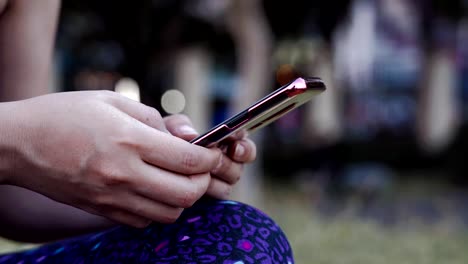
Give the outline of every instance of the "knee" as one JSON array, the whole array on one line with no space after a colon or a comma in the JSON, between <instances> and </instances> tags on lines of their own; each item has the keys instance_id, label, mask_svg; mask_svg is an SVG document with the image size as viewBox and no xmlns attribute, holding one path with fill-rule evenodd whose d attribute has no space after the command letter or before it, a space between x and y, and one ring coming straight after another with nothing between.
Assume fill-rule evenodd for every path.
<instances>
[{"instance_id":1,"label":"knee","mask_svg":"<svg viewBox=\"0 0 468 264\"><path fill-rule=\"evenodd\" d=\"M221 251L225 248L229 252L237 254L246 254L242 257L249 257L258 262L270 260L280 263L293 263L292 250L285 234L273 219L261 211L254 207L239 202L222 200L216 200L210 199L196 203L194 207L186 211L181 220L193 224L200 234L206 231L206 238L212 241L219 239L218 246Z\"/></svg>"}]
</instances>

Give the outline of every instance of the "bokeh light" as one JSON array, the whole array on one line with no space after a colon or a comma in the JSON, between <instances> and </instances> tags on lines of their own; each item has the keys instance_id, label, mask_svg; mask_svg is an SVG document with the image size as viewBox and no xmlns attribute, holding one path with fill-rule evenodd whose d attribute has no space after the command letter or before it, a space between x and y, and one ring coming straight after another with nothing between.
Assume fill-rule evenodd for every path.
<instances>
[{"instance_id":1,"label":"bokeh light","mask_svg":"<svg viewBox=\"0 0 468 264\"><path fill-rule=\"evenodd\" d=\"M140 90L137 82L134 80L130 78L122 78L116 83L115 88L115 92L116 92L128 98L139 102L140 100Z\"/></svg>"},{"instance_id":2,"label":"bokeh light","mask_svg":"<svg viewBox=\"0 0 468 264\"><path fill-rule=\"evenodd\" d=\"M167 90L163 95L161 99L161 105L165 112L169 113L170 114L175 114L180 113L184 110L186 103L185 97L183 93L178 90L173 89L171 90Z\"/></svg>"}]
</instances>

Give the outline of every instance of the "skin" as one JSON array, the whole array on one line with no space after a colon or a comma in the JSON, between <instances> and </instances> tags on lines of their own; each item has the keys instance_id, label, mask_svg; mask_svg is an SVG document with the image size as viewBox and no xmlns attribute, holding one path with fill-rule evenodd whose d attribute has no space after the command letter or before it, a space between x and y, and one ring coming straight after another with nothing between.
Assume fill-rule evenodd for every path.
<instances>
[{"instance_id":1,"label":"skin","mask_svg":"<svg viewBox=\"0 0 468 264\"><path fill-rule=\"evenodd\" d=\"M47 92L53 42L59 5L57 0L32 1L28 0L0 0L0 86L1 96L11 102L0 103L0 231L1 235L17 240L42 242L102 229L114 223L120 223L143 228L153 222L170 223L176 220L185 208L191 207L203 194L219 198L228 198L233 186L241 177L244 163L254 161L256 154L255 144L244 136L231 138L228 148L221 150L217 148L209 149L193 145L186 141L198 136L189 119L181 114L163 118L155 109L125 98L115 93L104 91L61 93L35 96Z\"/></svg>"},{"instance_id":2,"label":"skin","mask_svg":"<svg viewBox=\"0 0 468 264\"><path fill-rule=\"evenodd\" d=\"M212 177L206 193L213 197L221 199L228 199L234 186L240 179L242 175L245 163L249 163L254 161L256 157L256 146L254 142L248 138L246 134L241 133L231 137L226 140L226 147L222 149L223 155L221 155L220 160L215 169L211 171ZM183 139L189 141L197 137L199 133L195 131L189 118L184 115L173 115L165 118L165 124L169 132L173 135Z\"/></svg>"},{"instance_id":3,"label":"skin","mask_svg":"<svg viewBox=\"0 0 468 264\"><path fill-rule=\"evenodd\" d=\"M49 85L50 70L54 36L56 31L56 27L60 2L56 0L33 1L25 0L0 0L0 88L0 99L5 100L17 100L40 95L50 92Z\"/></svg>"}]
</instances>

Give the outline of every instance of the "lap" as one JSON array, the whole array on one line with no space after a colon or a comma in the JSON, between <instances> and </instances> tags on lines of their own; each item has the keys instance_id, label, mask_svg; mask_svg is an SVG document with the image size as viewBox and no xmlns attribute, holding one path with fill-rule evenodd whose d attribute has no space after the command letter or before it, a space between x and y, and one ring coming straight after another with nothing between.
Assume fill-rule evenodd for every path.
<instances>
[{"instance_id":1,"label":"lap","mask_svg":"<svg viewBox=\"0 0 468 264\"><path fill-rule=\"evenodd\" d=\"M181 217L173 224L165 225L155 223L144 229L139 229L123 226L116 227L106 231L45 245L37 249L8 255L0 256L0 263L146 263L293 263L292 251L285 235L274 221L269 217L255 208L238 202L209 199L203 199L195 204L192 208L185 210Z\"/></svg>"}]
</instances>

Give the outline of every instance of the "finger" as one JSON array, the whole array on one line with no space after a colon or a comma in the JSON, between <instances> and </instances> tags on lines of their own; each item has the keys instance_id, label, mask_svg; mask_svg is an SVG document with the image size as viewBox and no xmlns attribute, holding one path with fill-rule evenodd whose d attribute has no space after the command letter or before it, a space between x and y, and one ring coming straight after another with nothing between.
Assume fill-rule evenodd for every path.
<instances>
[{"instance_id":1,"label":"finger","mask_svg":"<svg viewBox=\"0 0 468 264\"><path fill-rule=\"evenodd\" d=\"M212 179L208 188L206 194L212 197L219 199L228 199L230 196L232 192L233 186L225 182L215 178L212 178Z\"/></svg>"},{"instance_id":2,"label":"finger","mask_svg":"<svg viewBox=\"0 0 468 264\"><path fill-rule=\"evenodd\" d=\"M140 170L140 175L136 175L134 190L139 194L152 200L162 202L170 206L180 208L187 208L192 206L206 191L209 185L211 177L208 173L188 176L176 174L172 172L164 170L142 163Z\"/></svg>"},{"instance_id":3,"label":"finger","mask_svg":"<svg viewBox=\"0 0 468 264\"><path fill-rule=\"evenodd\" d=\"M243 170L243 164L232 161L229 157L223 155L218 165L215 169L211 171L211 174L215 177L220 179L230 184L234 184L238 182L242 174Z\"/></svg>"},{"instance_id":4,"label":"finger","mask_svg":"<svg viewBox=\"0 0 468 264\"><path fill-rule=\"evenodd\" d=\"M121 202L129 199L122 199L116 200L115 197L121 197L121 195L113 195L111 196L106 196L105 195L106 199L101 199L98 207L96 204L79 206L77 207L83 210L96 215L102 216L114 222L115 222L139 228L143 228L149 225L153 221L146 217L136 214L130 212L121 206L124 204Z\"/></svg>"},{"instance_id":5,"label":"finger","mask_svg":"<svg viewBox=\"0 0 468 264\"><path fill-rule=\"evenodd\" d=\"M110 103L116 108L137 120L149 126L158 130L166 132L167 130L164 124L161 114L154 108L143 104L120 95L116 93L112 93Z\"/></svg>"},{"instance_id":6,"label":"finger","mask_svg":"<svg viewBox=\"0 0 468 264\"><path fill-rule=\"evenodd\" d=\"M237 162L246 163L254 161L256 158L256 152L257 152L255 143L251 140L246 138L245 139L239 140L230 145L227 152L229 157L233 159L233 160Z\"/></svg>"},{"instance_id":7,"label":"finger","mask_svg":"<svg viewBox=\"0 0 468 264\"><path fill-rule=\"evenodd\" d=\"M108 209L103 211L103 216L108 218L113 221L123 224L138 228L144 228L151 224L151 220L123 210L112 209Z\"/></svg>"},{"instance_id":8,"label":"finger","mask_svg":"<svg viewBox=\"0 0 468 264\"><path fill-rule=\"evenodd\" d=\"M188 175L204 173L211 171L219 163L221 152L215 149L209 149L198 146L185 141L184 140L156 130L148 130L140 129L136 134L138 142L137 147L141 158L146 162L155 166L166 169L171 171Z\"/></svg>"},{"instance_id":9,"label":"finger","mask_svg":"<svg viewBox=\"0 0 468 264\"><path fill-rule=\"evenodd\" d=\"M179 114L175 114L177 115L171 115L164 118L164 122L168 131L173 135L175 136L183 139L189 141L193 139L199 135L199 133L194 129L192 124L189 118L185 115Z\"/></svg>"},{"instance_id":10,"label":"finger","mask_svg":"<svg viewBox=\"0 0 468 264\"><path fill-rule=\"evenodd\" d=\"M223 150L223 152L227 153L227 149L233 144L238 141L247 138L248 134L248 132L244 129L239 131L238 131L233 134L230 135L226 138L221 141L217 146L219 148Z\"/></svg>"},{"instance_id":11,"label":"finger","mask_svg":"<svg viewBox=\"0 0 468 264\"><path fill-rule=\"evenodd\" d=\"M247 130L243 129L238 131L229 137L233 138L232 139L236 140L240 140L245 138L249 135L248 134Z\"/></svg>"},{"instance_id":12,"label":"finger","mask_svg":"<svg viewBox=\"0 0 468 264\"><path fill-rule=\"evenodd\" d=\"M125 199L126 202L122 206L128 211L135 215L151 220L156 222L169 224L174 222L178 219L182 212L184 208L178 208L166 205L162 203L156 202L138 194L135 194Z\"/></svg>"}]
</instances>

